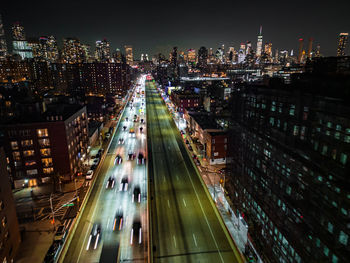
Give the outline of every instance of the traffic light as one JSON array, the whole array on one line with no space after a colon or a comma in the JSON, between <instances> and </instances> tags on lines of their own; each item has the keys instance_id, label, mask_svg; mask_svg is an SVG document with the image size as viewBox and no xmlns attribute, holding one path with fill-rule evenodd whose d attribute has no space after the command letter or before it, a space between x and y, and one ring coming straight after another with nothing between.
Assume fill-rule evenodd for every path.
<instances>
[{"instance_id":1,"label":"traffic light","mask_svg":"<svg viewBox=\"0 0 350 263\"><path fill-rule=\"evenodd\" d=\"M56 224L55 223L54 219L52 219L51 222L52 225Z\"/></svg>"}]
</instances>

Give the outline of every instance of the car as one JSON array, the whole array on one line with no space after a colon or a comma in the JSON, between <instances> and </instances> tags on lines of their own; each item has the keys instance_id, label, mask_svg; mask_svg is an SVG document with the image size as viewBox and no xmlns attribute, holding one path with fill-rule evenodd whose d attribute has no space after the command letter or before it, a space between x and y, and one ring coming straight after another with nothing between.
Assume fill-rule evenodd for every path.
<instances>
[{"instance_id":1,"label":"car","mask_svg":"<svg viewBox=\"0 0 350 263\"><path fill-rule=\"evenodd\" d=\"M142 231L141 222L138 220L134 220L133 224L132 225L131 231L130 242L131 245L136 244L141 244L142 242Z\"/></svg>"},{"instance_id":2,"label":"car","mask_svg":"<svg viewBox=\"0 0 350 263\"><path fill-rule=\"evenodd\" d=\"M122 163L122 158L119 154L117 155L116 155L115 159L114 164L117 165Z\"/></svg>"},{"instance_id":3,"label":"car","mask_svg":"<svg viewBox=\"0 0 350 263\"><path fill-rule=\"evenodd\" d=\"M123 191L123 192L128 190L128 178L129 177L125 176L121 179L119 191Z\"/></svg>"},{"instance_id":4,"label":"car","mask_svg":"<svg viewBox=\"0 0 350 263\"><path fill-rule=\"evenodd\" d=\"M126 131L126 128L128 127L124 126L123 127L123 131Z\"/></svg>"},{"instance_id":5,"label":"car","mask_svg":"<svg viewBox=\"0 0 350 263\"><path fill-rule=\"evenodd\" d=\"M103 148L102 148L98 150L98 154L102 154L104 150Z\"/></svg>"},{"instance_id":6,"label":"car","mask_svg":"<svg viewBox=\"0 0 350 263\"><path fill-rule=\"evenodd\" d=\"M185 143L188 144L189 144L189 141L186 139Z\"/></svg>"},{"instance_id":7,"label":"car","mask_svg":"<svg viewBox=\"0 0 350 263\"><path fill-rule=\"evenodd\" d=\"M129 133L129 137L135 137L135 132L134 128L130 128Z\"/></svg>"},{"instance_id":8,"label":"car","mask_svg":"<svg viewBox=\"0 0 350 263\"><path fill-rule=\"evenodd\" d=\"M128 160L134 160L135 156L135 153L131 152L129 152L128 155Z\"/></svg>"},{"instance_id":9,"label":"car","mask_svg":"<svg viewBox=\"0 0 350 263\"><path fill-rule=\"evenodd\" d=\"M97 165L93 164L92 166L91 164L90 170L95 170L97 167Z\"/></svg>"},{"instance_id":10,"label":"car","mask_svg":"<svg viewBox=\"0 0 350 263\"><path fill-rule=\"evenodd\" d=\"M144 123L144 119L142 119L139 121L143 124Z\"/></svg>"},{"instance_id":11,"label":"car","mask_svg":"<svg viewBox=\"0 0 350 263\"><path fill-rule=\"evenodd\" d=\"M114 222L113 225L113 231L118 230L122 230L123 224L124 222L123 217L123 213L122 211L118 211L115 216Z\"/></svg>"},{"instance_id":12,"label":"car","mask_svg":"<svg viewBox=\"0 0 350 263\"><path fill-rule=\"evenodd\" d=\"M126 117L125 120L126 121L128 122L128 117Z\"/></svg>"},{"instance_id":13,"label":"car","mask_svg":"<svg viewBox=\"0 0 350 263\"><path fill-rule=\"evenodd\" d=\"M135 186L133 191L132 198L132 202L139 203L141 202L141 191L139 186Z\"/></svg>"},{"instance_id":14,"label":"car","mask_svg":"<svg viewBox=\"0 0 350 263\"><path fill-rule=\"evenodd\" d=\"M64 225L59 225L56 231L54 238L55 241L63 241L65 239L66 235L66 230Z\"/></svg>"},{"instance_id":15,"label":"car","mask_svg":"<svg viewBox=\"0 0 350 263\"><path fill-rule=\"evenodd\" d=\"M143 132L143 128L142 125L139 129L141 133Z\"/></svg>"},{"instance_id":16,"label":"car","mask_svg":"<svg viewBox=\"0 0 350 263\"><path fill-rule=\"evenodd\" d=\"M96 249L98 244L101 239L101 225L97 223L95 223L92 228L88 241L88 243L86 249L87 250L89 250L91 248L95 250Z\"/></svg>"},{"instance_id":17,"label":"car","mask_svg":"<svg viewBox=\"0 0 350 263\"><path fill-rule=\"evenodd\" d=\"M115 182L115 178L112 176L110 176L107 181L106 188L106 189L110 188L113 189L114 187Z\"/></svg>"},{"instance_id":18,"label":"car","mask_svg":"<svg viewBox=\"0 0 350 263\"><path fill-rule=\"evenodd\" d=\"M141 151L138 155L137 162L137 164L144 164L145 163L145 159L143 154Z\"/></svg>"},{"instance_id":19,"label":"car","mask_svg":"<svg viewBox=\"0 0 350 263\"><path fill-rule=\"evenodd\" d=\"M93 164L97 165L99 163L100 159L99 158L95 158L93 161Z\"/></svg>"},{"instance_id":20,"label":"car","mask_svg":"<svg viewBox=\"0 0 350 263\"><path fill-rule=\"evenodd\" d=\"M111 135L110 133L106 133L105 136L108 140L109 139Z\"/></svg>"},{"instance_id":21,"label":"car","mask_svg":"<svg viewBox=\"0 0 350 263\"><path fill-rule=\"evenodd\" d=\"M192 154L192 158L194 159L198 159L197 155L196 154Z\"/></svg>"},{"instance_id":22,"label":"car","mask_svg":"<svg viewBox=\"0 0 350 263\"><path fill-rule=\"evenodd\" d=\"M56 262L57 257L60 251L62 245L62 241L54 241L50 247L44 259L44 263L52 263Z\"/></svg>"},{"instance_id":23,"label":"car","mask_svg":"<svg viewBox=\"0 0 350 263\"><path fill-rule=\"evenodd\" d=\"M93 170L89 170L86 175L86 179L89 180L93 178L93 174L94 174Z\"/></svg>"},{"instance_id":24,"label":"car","mask_svg":"<svg viewBox=\"0 0 350 263\"><path fill-rule=\"evenodd\" d=\"M191 151L193 151L193 150L192 146L190 146L187 148Z\"/></svg>"},{"instance_id":25,"label":"car","mask_svg":"<svg viewBox=\"0 0 350 263\"><path fill-rule=\"evenodd\" d=\"M119 144L124 144L124 139L123 138L119 138L118 143Z\"/></svg>"}]
</instances>

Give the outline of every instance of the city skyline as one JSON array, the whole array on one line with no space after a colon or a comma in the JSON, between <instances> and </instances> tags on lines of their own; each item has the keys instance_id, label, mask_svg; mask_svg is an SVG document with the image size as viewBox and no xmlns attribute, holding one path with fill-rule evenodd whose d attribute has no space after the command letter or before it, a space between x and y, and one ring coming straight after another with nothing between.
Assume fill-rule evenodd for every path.
<instances>
[{"instance_id":1,"label":"city skyline","mask_svg":"<svg viewBox=\"0 0 350 263\"><path fill-rule=\"evenodd\" d=\"M294 4L285 9L276 4L265 5L258 3L252 3L255 8L249 11L249 17L254 16L254 20L248 18L242 7L229 3L222 4L225 8L217 13L216 8L208 5L192 2L186 3L185 9L179 4L171 7L174 19L167 17L168 7L157 0L149 4L141 4L127 12L122 11L128 8L127 4L110 5L103 13L100 6L104 7L108 4L96 6L88 5L81 6L77 2L69 9L63 8L67 5L63 2L55 13L51 13L43 4L38 3L34 10L30 4L26 9L26 3L22 4L22 8L17 8L13 3L7 3L2 12L2 19L4 24L8 48L11 37L11 26L18 21L22 24L28 37L38 37L44 35L54 35L61 46L65 37L76 37L93 48L97 40L107 39L111 44L111 52L118 48L122 49L124 45L133 45L135 58L139 58L143 52L152 55L160 52L167 56L173 46L177 46L179 50L197 49L201 46L216 49L225 43L225 47L233 46L238 49L241 42L251 41L255 50L256 40L261 24L263 28L263 43L273 43L273 50L298 50L298 38L309 39L311 36L314 40L314 50L317 45L321 45L321 54L328 56L336 56L337 38L340 32L350 32L350 23L346 18L346 7L350 7L349 3L343 1L336 6L323 8L325 4L319 2L316 7L310 3L301 4L301 1L295 1ZM117 14L107 10L118 10ZM266 16L267 13L274 13L270 16ZM220 20L220 25L214 22ZM63 12L65 18L61 20ZM183 10L192 10L187 13ZM153 10L157 16L152 15ZM210 19L205 18L210 15ZM79 11L75 10L79 7ZM172 22L176 19L176 23Z\"/></svg>"}]
</instances>

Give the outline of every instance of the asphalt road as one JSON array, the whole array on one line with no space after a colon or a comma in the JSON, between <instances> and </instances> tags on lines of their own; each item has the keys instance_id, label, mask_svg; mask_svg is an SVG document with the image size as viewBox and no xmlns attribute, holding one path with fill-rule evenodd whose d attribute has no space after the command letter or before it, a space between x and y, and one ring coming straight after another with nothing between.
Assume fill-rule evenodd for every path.
<instances>
[{"instance_id":1,"label":"asphalt road","mask_svg":"<svg viewBox=\"0 0 350 263\"><path fill-rule=\"evenodd\" d=\"M140 123L141 118L146 118L141 113L141 108L144 108L142 97L135 94L132 95L133 103L133 107L127 106L121 119L120 124L117 128L105 158L94 177L97 177L90 196L82 213L82 217L77 227L63 262L67 262L71 263L82 262L86 263L93 262L116 262L118 256L121 261L143 262L147 261L147 190L147 177L145 164L138 164L137 159L139 152L146 153L146 126ZM134 221L141 221L141 237L138 242L131 243L132 226ZM134 186L139 186L141 190L140 203L132 201ZM114 225L116 214L121 212L123 215L123 222L120 229ZM90 235L95 224L101 225L101 232L97 238ZM121 191L121 182L123 178L128 178L128 185L126 191ZM107 184L110 177L114 178L114 188L107 188ZM119 164L115 164L115 158L118 153L124 160ZM136 87L135 92L144 88L144 80L140 79L140 85ZM135 160L128 160L128 154L132 152L136 155ZM132 127L134 128L135 136L129 133ZM134 115L137 114L139 119L134 123ZM118 144L120 138L124 138L124 143ZM142 133L139 129L142 125L144 128ZM124 132L123 126L127 127Z\"/></svg>"},{"instance_id":2,"label":"asphalt road","mask_svg":"<svg viewBox=\"0 0 350 263\"><path fill-rule=\"evenodd\" d=\"M153 262L191 262L195 263L212 262L242 262L239 253L236 249L211 200L205 189L185 148L182 139L153 82L147 82L146 89L149 162L150 198L152 248L153 254Z\"/></svg>"}]
</instances>

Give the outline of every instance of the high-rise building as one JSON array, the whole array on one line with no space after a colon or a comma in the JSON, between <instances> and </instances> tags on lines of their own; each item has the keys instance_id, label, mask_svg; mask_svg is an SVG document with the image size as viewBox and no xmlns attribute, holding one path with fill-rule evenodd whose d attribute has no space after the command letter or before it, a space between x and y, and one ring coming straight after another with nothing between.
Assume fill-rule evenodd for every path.
<instances>
[{"instance_id":1,"label":"high-rise building","mask_svg":"<svg viewBox=\"0 0 350 263\"><path fill-rule=\"evenodd\" d=\"M205 67L207 65L208 55L208 51L206 47L202 46L202 48L201 46L198 52L198 65L201 67Z\"/></svg>"},{"instance_id":2,"label":"high-rise building","mask_svg":"<svg viewBox=\"0 0 350 263\"><path fill-rule=\"evenodd\" d=\"M16 207L12 192L12 190L7 169L7 160L3 148L0 148L0 183L1 187L0 196L0 217L2 221L1 228L1 233L0 242L1 246L0 255L0 262L14 262L15 257L18 251L21 240L20 235L18 221L16 213Z\"/></svg>"},{"instance_id":3,"label":"high-rise building","mask_svg":"<svg viewBox=\"0 0 350 263\"><path fill-rule=\"evenodd\" d=\"M177 47L173 47L173 49L171 53L170 54L170 63L175 66L177 66L178 49Z\"/></svg>"},{"instance_id":4,"label":"high-rise building","mask_svg":"<svg viewBox=\"0 0 350 263\"><path fill-rule=\"evenodd\" d=\"M312 57L312 50L313 42L313 38L309 38L308 46L307 57L309 59L313 58Z\"/></svg>"},{"instance_id":5,"label":"high-rise building","mask_svg":"<svg viewBox=\"0 0 350 263\"><path fill-rule=\"evenodd\" d=\"M272 43L266 43L264 46L264 53L270 58L272 58Z\"/></svg>"},{"instance_id":6,"label":"high-rise building","mask_svg":"<svg viewBox=\"0 0 350 263\"><path fill-rule=\"evenodd\" d=\"M321 48L319 43L316 47L315 56L316 57L320 57L321 56L320 49Z\"/></svg>"},{"instance_id":7,"label":"high-rise building","mask_svg":"<svg viewBox=\"0 0 350 263\"><path fill-rule=\"evenodd\" d=\"M114 53L113 51L113 56L114 62L118 63L122 63L123 56L122 53L118 47Z\"/></svg>"},{"instance_id":8,"label":"high-rise building","mask_svg":"<svg viewBox=\"0 0 350 263\"><path fill-rule=\"evenodd\" d=\"M12 41L13 47L13 54L17 54L18 55L23 59L28 59L33 58L33 54L31 46L30 46L26 40L25 35L24 28L19 22L15 22L12 28L13 43Z\"/></svg>"},{"instance_id":9,"label":"high-rise building","mask_svg":"<svg viewBox=\"0 0 350 263\"><path fill-rule=\"evenodd\" d=\"M5 59L7 55L7 47L5 35L4 29L2 21L2 18L0 14L0 61Z\"/></svg>"},{"instance_id":10,"label":"high-rise building","mask_svg":"<svg viewBox=\"0 0 350 263\"><path fill-rule=\"evenodd\" d=\"M299 44L298 59L298 63L302 63L303 51L303 45L304 41L301 37L299 40Z\"/></svg>"},{"instance_id":11,"label":"high-rise building","mask_svg":"<svg viewBox=\"0 0 350 263\"><path fill-rule=\"evenodd\" d=\"M124 46L125 50L126 58L126 63L130 65L131 67L133 64L134 59L133 56L133 47L130 45L126 45Z\"/></svg>"},{"instance_id":12,"label":"high-rise building","mask_svg":"<svg viewBox=\"0 0 350 263\"><path fill-rule=\"evenodd\" d=\"M246 52L245 50L246 55L250 55L252 51L252 46L251 41L247 41L246 44Z\"/></svg>"},{"instance_id":13,"label":"high-rise building","mask_svg":"<svg viewBox=\"0 0 350 263\"><path fill-rule=\"evenodd\" d=\"M41 109L39 105L32 106L26 105L17 109L16 113L8 118L2 118L0 124L1 138L9 163L11 180L15 188L21 188L24 186L34 186L41 183L47 182L53 175L58 173L67 179L72 179L74 174L83 169L83 162L87 157L88 138L87 115L85 106L64 104L50 105Z\"/></svg>"},{"instance_id":14,"label":"high-rise building","mask_svg":"<svg viewBox=\"0 0 350 263\"><path fill-rule=\"evenodd\" d=\"M188 61L188 63L195 63L196 61L196 53L195 49L189 49L187 53L188 53L187 59Z\"/></svg>"},{"instance_id":15,"label":"high-rise building","mask_svg":"<svg viewBox=\"0 0 350 263\"><path fill-rule=\"evenodd\" d=\"M63 62L68 63L82 63L85 59L85 55L82 46L79 39L73 38L65 38L63 41L63 55L62 53Z\"/></svg>"},{"instance_id":16,"label":"high-rise building","mask_svg":"<svg viewBox=\"0 0 350 263\"><path fill-rule=\"evenodd\" d=\"M349 198L350 128L350 117L345 113L350 110L346 91L349 87L346 77L323 75L318 73L314 76L308 74L299 76L297 80L288 85L268 85L242 84L233 95L233 103L238 106L233 108L233 123L231 139L228 144L231 149L232 159L230 172L225 176L231 181L225 184L237 212L244 217L249 226L249 232L261 253L270 262L348 262L350 238L349 220L350 206ZM321 61L320 66L329 70L329 65L336 65L333 58L329 61ZM315 81L325 84L324 90L314 85ZM334 66L336 71L340 67Z\"/></svg>"},{"instance_id":17,"label":"high-rise building","mask_svg":"<svg viewBox=\"0 0 350 263\"><path fill-rule=\"evenodd\" d=\"M101 41L101 40L96 41L96 44L95 57L98 62L106 62L110 60L110 43L105 39Z\"/></svg>"},{"instance_id":18,"label":"high-rise building","mask_svg":"<svg viewBox=\"0 0 350 263\"><path fill-rule=\"evenodd\" d=\"M86 62L93 62L94 59L93 58L91 55L91 49L90 45L86 44L82 44L81 47L82 45L82 51L85 63Z\"/></svg>"},{"instance_id":19,"label":"high-rise building","mask_svg":"<svg viewBox=\"0 0 350 263\"><path fill-rule=\"evenodd\" d=\"M348 40L348 38L349 34L347 33L340 33L339 36L337 52L337 56L345 56L346 54L346 48Z\"/></svg>"},{"instance_id":20,"label":"high-rise building","mask_svg":"<svg viewBox=\"0 0 350 263\"><path fill-rule=\"evenodd\" d=\"M13 40L22 41L26 40L26 38L24 28L19 22L15 22L12 27L12 34Z\"/></svg>"},{"instance_id":21,"label":"high-rise building","mask_svg":"<svg viewBox=\"0 0 350 263\"><path fill-rule=\"evenodd\" d=\"M257 40L257 45L256 56L259 57L261 56L262 52L263 39L262 32L262 26L260 26L260 29Z\"/></svg>"},{"instance_id":22,"label":"high-rise building","mask_svg":"<svg viewBox=\"0 0 350 263\"><path fill-rule=\"evenodd\" d=\"M57 62L59 56L57 42L54 36L42 36L37 40L30 40L29 39L28 44L31 48L33 53L33 57L36 61Z\"/></svg>"}]
</instances>

